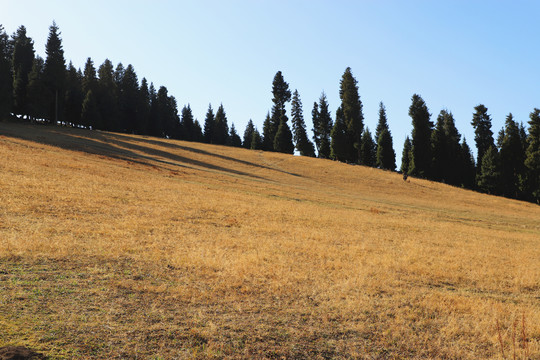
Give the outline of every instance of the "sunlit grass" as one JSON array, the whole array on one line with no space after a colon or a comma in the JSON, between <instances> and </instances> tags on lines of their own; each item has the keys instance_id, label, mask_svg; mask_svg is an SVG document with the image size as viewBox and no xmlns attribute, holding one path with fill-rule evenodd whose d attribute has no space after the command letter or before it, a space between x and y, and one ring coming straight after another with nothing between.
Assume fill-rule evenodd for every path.
<instances>
[{"instance_id":1,"label":"sunlit grass","mask_svg":"<svg viewBox=\"0 0 540 360\"><path fill-rule=\"evenodd\" d=\"M500 339L506 356L540 358L540 209L537 205L484 195L418 179L404 182L398 174L330 161L170 140L49 127L0 123L0 256L0 334L0 345L29 345L53 357L80 358L282 358L502 358ZM515 335L521 332L525 323L525 341Z\"/></svg>"}]
</instances>

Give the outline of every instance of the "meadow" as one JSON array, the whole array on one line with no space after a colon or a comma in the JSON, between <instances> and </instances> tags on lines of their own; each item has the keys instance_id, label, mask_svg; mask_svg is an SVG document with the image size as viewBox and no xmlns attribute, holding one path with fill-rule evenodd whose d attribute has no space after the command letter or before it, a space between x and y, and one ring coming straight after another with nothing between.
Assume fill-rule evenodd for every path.
<instances>
[{"instance_id":1,"label":"meadow","mask_svg":"<svg viewBox=\"0 0 540 360\"><path fill-rule=\"evenodd\" d=\"M482 194L412 177L405 181L396 173L320 159L132 135L46 126L0 122L0 346L25 345L54 359L219 359L223 358L376 359L540 359L540 206Z\"/></svg>"}]
</instances>

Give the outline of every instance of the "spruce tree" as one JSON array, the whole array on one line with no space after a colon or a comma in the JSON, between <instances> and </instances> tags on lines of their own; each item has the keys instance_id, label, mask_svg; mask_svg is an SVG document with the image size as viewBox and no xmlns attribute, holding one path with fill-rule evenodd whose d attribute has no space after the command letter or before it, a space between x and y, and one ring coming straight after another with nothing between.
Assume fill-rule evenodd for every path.
<instances>
[{"instance_id":1,"label":"spruce tree","mask_svg":"<svg viewBox=\"0 0 540 360\"><path fill-rule=\"evenodd\" d=\"M287 123L287 119L285 115L283 115L274 140L274 150L278 152L293 154L294 152L294 148L291 130L290 129Z\"/></svg>"},{"instance_id":2,"label":"spruce tree","mask_svg":"<svg viewBox=\"0 0 540 360\"><path fill-rule=\"evenodd\" d=\"M372 167L374 167L376 162L376 145L368 128L366 127L362 135L360 157L361 165Z\"/></svg>"},{"instance_id":3,"label":"spruce tree","mask_svg":"<svg viewBox=\"0 0 540 360\"><path fill-rule=\"evenodd\" d=\"M484 154L481 164L480 168L480 172L477 177L478 187L483 191L489 194L497 194L499 190L500 179L499 164L499 155L495 147L496 146L490 146Z\"/></svg>"},{"instance_id":4,"label":"spruce tree","mask_svg":"<svg viewBox=\"0 0 540 360\"><path fill-rule=\"evenodd\" d=\"M26 29L24 26L20 26L12 37L13 41L12 67L13 75L13 84L12 88L13 92L12 96L13 104L12 109L15 114L24 115L28 115L27 97L28 76L32 69L34 58L34 44L32 39L27 36Z\"/></svg>"},{"instance_id":5,"label":"spruce tree","mask_svg":"<svg viewBox=\"0 0 540 360\"><path fill-rule=\"evenodd\" d=\"M67 71L66 76L64 107L64 115L63 117L65 121L73 126L77 126L81 124L81 115L83 98L82 85L82 74L74 66L70 61Z\"/></svg>"},{"instance_id":6,"label":"spruce tree","mask_svg":"<svg viewBox=\"0 0 540 360\"><path fill-rule=\"evenodd\" d=\"M82 83L82 90L85 95L91 90L96 93L97 87L97 81L96 70L92 59L88 56L84 69Z\"/></svg>"},{"instance_id":7,"label":"spruce tree","mask_svg":"<svg viewBox=\"0 0 540 360\"><path fill-rule=\"evenodd\" d=\"M158 131L160 127L162 131L161 135L168 138L179 139L180 137L180 120L178 115L178 111L176 99L172 96L168 96L168 90L165 86L161 86L158 91L155 97L155 109L152 110L155 123L153 131Z\"/></svg>"},{"instance_id":8,"label":"spruce tree","mask_svg":"<svg viewBox=\"0 0 540 360\"><path fill-rule=\"evenodd\" d=\"M142 135L147 134L147 130L149 125L151 108L150 95L147 79L142 77L141 84L139 90L137 106L137 122L136 133Z\"/></svg>"},{"instance_id":9,"label":"spruce tree","mask_svg":"<svg viewBox=\"0 0 540 360\"><path fill-rule=\"evenodd\" d=\"M223 105L221 104L216 113L215 118L215 124L212 143L220 145L225 145L227 142L229 134L229 129L226 114Z\"/></svg>"},{"instance_id":10,"label":"spruce tree","mask_svg":"<svg viewBox=\"0 0 540 360\"><path fill-rule=\"evenodd\" d=\"M230 146L237 147L241 147L242 145L242 141L235 128L234 123L232 123L230 129L228 140L228 145Z\"/></svg>"},{"instance_id":11,"label":"spruce tree","mask_svg":"<svg viewBox=\"0 0 540 360\"><path fill-rule=\"evenodd\" d=\"M459 181L460 182L457 184L469 189L474 189L475 185L476 168L474 158L471 150L467 143L464 137L460 147L460 154L459 159L460 163L459 170Z\"/></svg>"},{"instance_id":12,"label":"spruce tree","mask_svg":"<svg viewBox=\"0 0 540 360\"><path fill-rule=\"evenodd\" d=\"M214 133L215 121L215 117L211 104L209 104L207 112L205 117L204 128L203 137L204 135L204 142L211 144L213 142L214 138L213 131Z\"/></svg>"},{"instance_id":13,"label":"spruce tree","mask_svg":"<svg viewBox=\"0 0 540 360\"><path fill-rule=\"evenodd\" d=\"M528 125L529 125L528 145L526 151L525 165L527 169L527 186L528 192L533 200L540 204L540 109L536 108L530 113Z\"/></svg>"},{"instance_id":14,"label":"spruce tree","mask_svg":"<svg viewBox=\"0 0 540 360\"><path fill-rule=\"evenodd\" d=\"M193 131L192 138L193 136L193 141L198 142L202 142L204 141L204 137L203 132L201 125L197 119L196 120L195 118L193 127Z\"/></svg>"},{"instance_id":15,"label":"spruce tree","mask_svg":"<svg viewBox=\"0 0 540 360\"><path fill-rule=\"evenodd\" d=\"M138 115L137 112L137 105L139 98L139 87L138 78L132 65L130 63L125 69L118 87L119 95L119 99L118 101L119 105L120 131L130 133L134 133L136 128Z\"/></svg>"},{"instance_id":16,"label":"spruce tree","mask_svg":"<svg viewBox=\"0 0 540 360\"><path fill-rule=\"evenodd\" d=\"M485 153L490 147L495 146L493 135L491 128L492 127L490 115L487 114L488 109L484 105L480 104L474 108L475 110L472 121L471 123L475 130L475 141L477 149L477 166L480 168L482 164L482 160Z\"/></svg>"},{"instance_id":17,"label":"spruce tree","mask_svg":"<svg viewBox=\"0 0 540 360\"><path fill-rule=\"evenodd\" d=\"M410 160L409 169L409 173L418 177L429 178L430 174L432 158L431 143L431 135L433 127L433 123L429 120L431 115L423 99L417 94L412 95L412 103L409 109L409 115L412 119L413 130L412 133L412 148L411 152L412 156Z\"/></svg>"},{"instance_id":18,"label":"spruce tree","mask_svg":"<svg viewBox=\"0 0 540 360\"><path fill-rule=\"evenodd\" d=\"M313 137L317 150L319 158L330 158L331 152L331 134L333 127L333 122L325 93L323 92L320 97L319 104L315 103L312 112L313 129L314 137Z\"/></svg>"},{"instance_id":19,"label":"spruce tree","mask_svg":"<svg viewBox=\"0 0 540 360\"><path fill-rule=\"evenodd\" d=\"M345 71L340 82L340 91L341 107L346 128L346 142L344 145L347 150L345 161L359 163L360 159L361 146L361 142L364 124L363 123L362 103L361 103L358 91L357 80L353 77L350 66Z\"/></svg>"},{"instance_id":20,"label":"spruce tree","mask_svg":"<svg viewBox=\"0 0 540 360\"><path fill-rule=\"evenodd\" d=\"M265 120L263 124L262 143L262 149L266 151L274 151L273 144L275 136L275 132L273 131L273 127L272 120L270 116L270 113L267 113Z\"/></svg>"},{"instance_id":21,"label":"spruce tree","mask_svg":"<svg viewBox=\"0 0 540 360\"><path fill-rule=\"evenodd\" d=\"M401 168L401 172L404 174L410 174L412 151L412 144L409 137L407 136L405 140L402 153Z\"/></svg>"},{"instance_id":22,"label":"spruce tree","mask_svg":"<svg viewBox=\"0 0 540 360\"><path fill-rule=\"evenodd\" d=\"M43 74L46 86L48 90L46 93L48 96L48 117L51 122L55 123L60 120L61 111L63 105L64 93L65 75L66 69L65 65L64 52L62 46L59 29L55 22L49 27L49 33L46 45L46 57Z\"/></svg>"},{"instance_id":23,"label":"spruce tree","mask_svg":"<svg viewBox=\"0 0 540 360\"><path fill-rule=\"evenodd\" d=\"M331 136L331 151L330 158L336 160L344 162L348 161L350 155L348 146L347 129L342 109L339 107L336 112L336 118L332 129Z\"/></svg>"},{"instance_id":24,"label":"spruce tree","mask_svg":"<svg viewBox=\"0 0 540 360\"><path fill-rule=\"evenodd\" d=\"M278 71L274 77L272 85L272 93L273 97L272 100L273 104L269 131L269 135L272 139L272 143L275 144L275 138L277 134L278 129L282 121L287 122L286 111L285 107L287 102L291 100L291 93L289 89L289 85L284 79L281 71ZM287 143L286 148L291 147Z\"/></svg>"},{"instance_id":25,"label":"spruce tree","mask_svg":"<svg viewBox=\"0 0 540 360\"><path fill-rule=\"evenodd\" d=\"M262 150L263 148L263 143L262 138L258 130L255 127L253 134L251 142L251 146L250 149L255 150Z\"/></svg>"},{"instance_id":26,"label":"spruce tree","mask_svg":"<svg viewBox=\"0 0 540 360\"><path fill-rule=\"evenodd\" d=\"M292 100L291 118L293 130L293 139L297 150L301 156L306 156L315 157L315 150L312 142L308 139L305 122L303 116L302 105L301 100L299 94L297 90L295 90Z\"/></svg>"},{"instance_id":27,"label":"spruce tree","mask_svg":"<svg viewBox=\"0 0 540 360\"><path fill-rule=\"evenodd\" d=\"M253 138L253 134L255 130L254 122L250 119L248 123L244 132L242 146L247 149L251 149L251 145Z\"/></svg>"},{"instance_id":28,"label":"spruce tree","mask_svg":"<svg viewBox=\"0 0 540 360\"><path fill-rule=\"evenodd\" d=\"M518 124L514 120L511 112L506 119L503 135L500 141L500 149L499 153L500 163L500 177L502 194L507 197L520 198L522 195L521 190L523 189L522 185L525 179L525 156L524 147L521 141L521 137Z\"/></svg>"},{"instance_id":29,"label":"spruce tree","mask_svg":"<svg viewBox=\"0 0 540 360\"><path fill-rule=\"evenodd\" d=\"M89 128L95 128L95 124L100 122L99 116L100 116L98 109L97 102L93 90L89 90L86 94L85 98L82 104L81 119L81 123L84 127Z\"/></svg>"},{"instance_id":30,"label":"spruce tree","mask_svg":"<svg viewBox=\"0 0 540 360\"><path fill-rule=\"evenodd\" d=\"M101 120L98 128L103 130L116 131L120 129L121 127L119 116L120 117L118 99L118 85L115 81L114 72L114 66L110 60L106 59L98 70L98 78L94 85L94 81L91 74L89 77L87 86L96 88L98 96L98 104ZM88 70L90 75L92 72L93 64Z\"/></svg>"},{"instance_id":31,"label":"spruce tree","mask_svg":"<svg viewBox=\"0 0 540 360\"><path fill-rule=\"evenodd\" d=\"M431 179L455 185L460 185L460 155L461 151L460 140L461 136L456 128L452 113L445 110L441 110L431 137L432 157Z\"/></svg>"},{"instance_id":32,"label":"spruce tree","mask_svg":"<svg viewBox=\"0 0 540 360\"><path fill-rule=\"evenodd\" d=\"M387 128L383 128L379 135L378 139L376 157L376 166L382 169L388 170L395 171L396 167L396 156L395 152L393 148L393 140L389 130Z\"/></svg>"},{"instance_id":33,"label":"spruce tree","mask_svg":"<svg viewBox=\"0 0 540 360\"><path fill-rule=\"evenodd\" d=\"M184 106L181 112L181 139L189 141L194 141L194 119L192 111L189 104L186 106Z\"/></svg>"},{"instance_id":34,"label":"spruce tree","mask_svg":"<svg viewBox=\"0 0 540 360\"><path fill-rule=\"evenodd\" d=\"M10 114L12 106L12 86L11 57L9 38L2 25L0 23L0 121L1 121Z\"/></svg>"},{"instance_id":35,"label":"spruce tree","mask_svg":"<svg viewBox=\"0 0 540 360\"><path fill-rule=\"evenodd\" d=\"M150 103L150 114L148 130L148 134L152 136L161 137L165 137L165 130L164 125L160 116L159 115L159 110L157 92L152 82L151 82L149 87Z\"/></svg>"},{"instance_id":36,"label":"spruce tree","mask_svg":"<svg viewBox=\"0 0 540 360\"><path fill-rule=\"evenodd\" d=\"M379 116L375 134L375 141L378 142L378 140L381 134L384 130L386 130L390 133L389 128L387 121L386 109L382 101L379 104Z\"/></svg>"},{"instance_id":37,"label":"spruce tree","mask_svg":"<svg viewBox=\"0 0 540 360\"><path fill-rule=\"evenodd\" d=\"M45 119L48 115L48 105L44 100L43 94L46 93L46 86L44 80L44 60L40 57L36 55L32 69L28 76L27 97L28 112L31 119Z\"/></svg>"}]
</instances>

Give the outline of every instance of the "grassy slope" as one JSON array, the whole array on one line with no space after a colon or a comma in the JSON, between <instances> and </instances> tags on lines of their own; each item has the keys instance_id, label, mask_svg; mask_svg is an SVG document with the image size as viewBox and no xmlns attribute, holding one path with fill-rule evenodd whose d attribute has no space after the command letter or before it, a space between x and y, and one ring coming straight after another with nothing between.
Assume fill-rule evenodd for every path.
<instances>
[{"instance_id":1,"label":"grassy slope","mask_svg":"<svg viewBox=\"0 0 540 360\"><path fill-rule=\"evenodd\" d=\"M500 337L505 355L540 359L540 206L466 191L441 184L415 179L405 183L398 174L323 160L145 137L0 122L0 345L29 345L55 358L300 358L502 358Z\"/></svg>"}]
</instances>

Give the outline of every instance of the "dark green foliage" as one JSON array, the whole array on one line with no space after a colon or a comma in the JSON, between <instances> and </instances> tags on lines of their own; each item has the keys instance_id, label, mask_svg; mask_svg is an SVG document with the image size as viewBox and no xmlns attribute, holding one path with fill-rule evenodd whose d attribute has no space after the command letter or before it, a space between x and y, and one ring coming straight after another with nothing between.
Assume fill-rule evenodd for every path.
<instances>
[{"instance_id":1,"label":"dark green foliage","mask_svg":"<svg viewBox=\"0 0 540 360\"><path fill-rule=\"evenodd\" d=\"M500 148L499 152L500 164L500 178L502 195L507 197L522 198L523 196L525 181L525 152L518 124L514 120L511 112L506 119L504 130L500 139Z\"/></svg>"},{"instance_id":2,"label":"dark green foliage","mask_svg":"<svg viewBox=\"0 0 540 360\"><path fill-rule=\"evenodd\" d=\"M28 115L33 119L43 119L47 117L48 104L45 101L44 95L46 92L46 88L44 80L44 62L42 58L36 55L32 69L28 76L27 97Z\"/></svg>"},{"instance_id":3,"label":"dark green foliage","mask_svg":"<svg viewBox=\"0 0 540 360\"><path fill-rule=\"evenodd\" d=\"M100 123L100 116L98 108L96 99L93 90L89 90L86 94L85 98L82 104L81 120L81 124L85 127L89 127L94 128L96 123Z\"/></svg>"},{"instance_id":4,"label":"dark green foliage","mask_svg":"<svg viewBox=\"0 0 540 360\"><path fill-rule=\"evenodd\" d=\"M88 87L96 87L98 96L98 104L102 122L98 126L99 129L106 130L118 131L120 128L118 101L118 88L114 76L114 67L112 62L107 58L99 68L98 73L99 78L95 84L92 78L92 66L88 65L89 69Z\"/></svg>"},{"instance_id":5,"label":"dark green foliage","mask_svg":"<svg viewBox=\"0 0 540 360\"><path fill-rule=\"evenodd\" d=\"M480 172L477 177L478 187L483 191L489 194L497 194L499 189L500 174L499 169L499 155L495 147L496 146L490 146L484 154L481 164L480 168Z\"/></svg>"},{"instance_id":6,"label":"dark green foliage","mask_svg":"<svg viewBox=\"0 0 540 360\"><path fill-rule=\"evenodd\" d=\"M269 113L267 113L267 115L263 124L262 145L262 149L266 151L273 151L273 143L275 136L275 132L273 131L273 127L272 120ZM277 128L276 131L277 133Z\"/></svg>"},{"instance_id":7,"label":"dark green foliage","mask_svg":"<svg viewBox=\"0 0 540 360\"><path fill-rule=\"evenodd\" d=\"M454 185L461 185L461 153L461 147L460 142L461 136L456 128L452 113L442 109L438 117L435 128L432 133L431 139L432 157L431 179L438 181L442 181Z\"/></svg>"},{"instance_id":8,"label":"dark green foliage","mask_svg":"<svg viewBox=\"0 0 540 360\"><path fill-rule=\"evenodd\" d=\"M82 83L82 90L85 95L91 90L96 93L97 87L97 81L96 70L92 59L88 56L84 69Z\"/></svg>"},{"instance_id":9,"label":"dark green foliage","mask_svg":"<svg viewBox=\"0 0 540 360\"><path fill-rule=\"evenodd\" d=\"M65 93L64 106L64 115L63 117L65 121L73 126L80 125L81 123L81 118L82 104L84 99L82 89L82 74L75 68L70 61L66 75Z\"/></svg>"},{"instance_id":10,"label":"dark green foliage","mask_svg":"<svg viewBox=\"0 0 540 360\"><path fill-rule=\"evenodd\" d=\"M423 99L417 94L412 95L412 103L409 109L409 115L412 119L413 130L412 133L412 157L409 166L409 174L426 178L430 176L430 171L432 159L431 144L431 133L433 128L433 124L430 120L431 115Z\"/></svg>"},{"instance_id":11,"label":"dark green foliage","mask_svg":"<svg viewBox=\"0 0 540 360\"><path fill-rule=\"evenodd\" d=\"M211 104L209 104L208 110L206 114L204 125L204 142L208 143L212 143L214 136L213 134L215 125L215 118L213 110Z\"/></svg>"},{"instance_id":12,"label":"dark green foliage","mask_svg":"<svg viewBox=\"0 0 540 360\"><path fill-rule=\"evenodd\" d=\"M192 137L193 141L198 142L202 142L204 141L204 137L202 128L198 120L196 118L193 125L193 132Z\"/></svg>"},{"instance_id":13,"label":"dark green foliage","mask_svg":"<svg viewBox=\"0 0 540 360\"><path fill-rule=\"evenodd\" d=\"M294 152L294 148L291 130L290 129L287 123L287 119L285 115L283 115L274 140L274 150L278 152L293 154Z\"/></svg>"},{"instance_id":14,"label":"dark green foliage","mask_svg":"<svg viewBox=\"0 0 540 360\"><path fill-rule=\"evenodd\" d=\"M459 171L459 175L460 183L458 184L466 188L473 189L475 185L476 170L474 158L471 150L467 143L464 137L460 147L460 154L459 158L460 162Z\"/></svg>"},{"instance_id":15,"label":"dark green foliage","mask_svg":"<svg viewBox=\"0 0 540 360\"><path fill-rule=\"evenodd\" d=\"M235 128L234 123L231 124L231 125L227 144L230 146L237 147L241 147L242 145L242 141Z\"/></svg>"},{"instance_id":16,"label":"dark green foliage","mask_svg":"<svg viewBox=\"0 0 540 360\"><path fill-rule=\"evenodd\" d=\"M340 82L340 92L341 106L346 132L346 141L344 145L346 152L344 161L359 163L360 160L361 142L363 131L363 122L362 103L361 103L358 91L357 80L353 77L350 66L345 71Z\"/></svg>"},{"instance_id":17,"label":"dark green foliage","mask_svg":"<svg viewBox=\"0 0 540 360\"><path fill-rule=\"evenodd\" d=\"M165 86L161 86L158 91L155 100L155 107L153 116L155 116L156 125L156 129L162 128L162 136L176 139L180 138L180 120L178 115L177 104L176 100L173 96L169 96L167 88Z\"/></svg>"},{"instance_id":18,"label":"dark green foliage","mask_svg":"<svg viewBox=\"0 0 540 360\"><path fill-rule=\"evenodd\" d=\"M242 145L244 148L251 149L251 146L253 138L253 134L255 130L254 122L250 119L248 123L244 132Z\"/></svg>"},{"instance_id":19,"label":"dark green foliage","mask_svg":"<svg viewBox=\"0 0 540 360\"><path fill-rule=\"evenodd\" d=\"M31 38L27 37L25 26L20 26L12 37L13 41L12 69L13 73L13 95L12 93L13 104L12 109L15 114L24 115L28 115L27 96L28 76L32 69L34 58L34 44Z\"/></svg>"},{"instance_id":20,"label":"dark green foliage","mask_svg":"<svg viewBox=\"0 0 540 360\"><path fill-rule=\"evenodd\" d=\"M315 151L313 143L308 139L305 122L303 116L302 105L301 100L299 94L297 90L295 90L292 100L292 110L291 108L293 139L297 150L302 156L306 156L315 157Z\"/></svg>"},{"instance_id":21,"label":"dark green foliage","mask_svg":"<svg viewBox=\"0 0 540 360\"><path fill-rule=\"evenodd\" d=\"M46 57L43 75L46 87L48 91L45 92L46 100L48 103L48 117L51 122L55 123L61 119L63 102L64 97L65 75L66 69L65 65L64 52L62 46L59 29L55 22L49 27L49 33L46 45Z\"/></svg>"},{"instance_id":22,"label":"dark green foliage","mask_svg":"<svg viewBox=\"0 0 540 360\"><path fill-rule=\"evenodd\" d=\"M183 107L181 113L181 139L189 141L194 141L193 134L194 136L194 119L192 111L189 104Z\"/></svg>"},{"instance_id":23,"label":"dark green foliage","mask_svg":"<svg viewBox=\"0 0 540 360\"><path fill-rule=\"evenodd\" d=\"M492 125L491 122L491 117L487 113L488 109L484 105L480 104L474 108L475 112L471 123L475 130L475 141L477 149L477 166L481 168L483 157L486 151L491 147L495 145L493 137L493 133L491 130Z\"/></svg>"},{"instance_id":24,"label":"dark green foliage","mask_svg":"<svg viewBox=\"0 0 540 360\"><path fill-rule=\"evenodd\" d=\"M314 135L313 139L317 148L319 158L330 158L331 152L330 146L331 142L331 134L333 126L332 118L329 110L326 96L323 91L319 100L319 104L315 103L312 111L313 131Z\"/></svg>"},{"instance_id":25,"label":"dark green foliage","mask_svg":"<svg viewBox=\"0 0 540 360\"><path fill-rule=\"evenodd\" d=\"M526 151L525 165L527 169L527 186L528 192L537 203L540 203L540 109L535 108L533 112L530 113L529 128L529 134L527 140L528 145Z\"/></svg>"},{"instance_id":26,"label":"dark green foliage","mask_svg":"<svg viewBox=\"0 0 540 360\"><path fill-rule=\"evenodd\" d=\"M158 110L158 106L157 93L152 82L149 87L150 103L150 119L148 127L148 134L154 136L161 137L165 136L165 132L164 125L159 115Z\"/></svg>"},{"instance_id":27,"label":"dark green foliage","mask_svg":"<svg viewBox=\"0 0 540 360\"><path fill-rule=\"evenodd\" d=\"M150 109L151 105L149 88L146 78L141 79L141 85L139 89L138 99L137 104L137 119L136 134L146 134L149 125L150 119ZM202 140L197 141L203 141Z\"/></svg>"},{"instance_id":28,"label":"dark green foliage","mask_svg":"<svg viewBox=\"0 0 540 360\"><path fill-rule=\"evenodd\" d=\"M393 147L393 141L390 130L387 122L386 111L383 103L381 102L379 106L379 119L376 130L376 135L375 139L376 143L376 166L383 169L394 171L396 168L396 156Z\"/></svg>"},{"instance_id":29,"label":"dark green foliage","mask_svg":"<svg viewBox=\"0 0 540 360\"><path fill-rule=\"evenodd\" d=\"M273 97L272 99L273 105L271 113L271 117L269 131L269 136L272 140L272 146L275 145L275 138L277 135L278 129L282 121L288 122L287 121L285 105L291 98L291 93L289 89L289 84L284 79L281 71L278 71L274 77L272 85L272 93ZM279 150L274 147L275 152ZM287 147L289 147L287 143Z\"/></svg>"},{"instance_id":30,"label":"dark green foliage","mask_svg":"<svg viewBox=\"0 0 540 360\"><path fill-rule=\"evenodd\" d=\"M263 145L262 138L258 130L255 127L253 134L251 142L251 146L250 149L255 150L261 150L263 149Z\"/></svg>"},{"instance_id":31,"label":"dark green foliage","mask_svg":"<svg viewBox=\"0 0 540 360\"><path fill-rule=\"evenodd\" d=\"M396 156L395 152L393 148L393 140L391 135L388 129L383 129L379 136L377 145L376 158L376 166L382 169L388 170L395 171L396 167Z\"/></svg>"},{"instance_id":32,"label":"dark green foliage","mask_svg":"<svg viewBox=\"0 0 540 360\"><path fill-rule=\"evenodd\" d=\"M138 79L133 67L130 63L123 72L118 85L118 99L120 127L119 131L130 133L135 133L137 123L138 122L137 105L139 98L139 86Z\"/></svg>"},{"instance_id":33,"label":"dark green foliage","mask_svg":"<svg viewBox=\"0 0 540 360\"><path fill-rule=\"evenodd\" d=\"M410 172L411 158L412 144L409 137L407 136L405 140L402 153L401 168L401 172L404 174L409 174Z\"/></svg>"},{"instance_id":34,"label":"dark green foliage","mask_svg":"<svg viewBox=\"0 0 540 360\"><path fill-rule=\"evenodd\" d=\"M0 121L2 120L10 114L12 106L12 83L11 62L11 58L9 38L2 25L0 23Z\"/></svg>"},{"instance_id":35,"label":"dark green foliage","mask_svg":"<svg viewBox=\"0 0 540 360\"><path fill-rule=\"evenodd\" d=\"M347 143L347 129L342 109L339 107L336 112L336 119L332 129L331 136L331 153L330 158L340 161L347 161L349 155Z\"/></svg>"},{"instance_id":36,"label":"dark green foliage","mask_svg":"<svg viewBox=\"0 0 540 360\"><path fill-rule=\"evenodd\" d=\"M366 127L362 135L360 150L360 157L361 165L369 166L370 167L374 167L376 162L376 145L368 128Z\"/></svg>"},{"instance_id":37,"label":"dark green foliage","mask_svg":"<svg viewBox=\"0 0 540 360\"><path fill-rule=\"evenodd\" d=\"M215 125L213 133L213 138L212 143L220 145L225 145L227 142L229 134L229 129L226 114L223 105L221 104L216 113L215 118Z\"/></svg>"}]
</instances>

